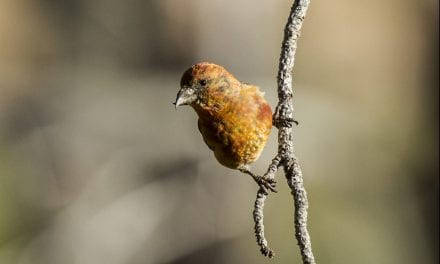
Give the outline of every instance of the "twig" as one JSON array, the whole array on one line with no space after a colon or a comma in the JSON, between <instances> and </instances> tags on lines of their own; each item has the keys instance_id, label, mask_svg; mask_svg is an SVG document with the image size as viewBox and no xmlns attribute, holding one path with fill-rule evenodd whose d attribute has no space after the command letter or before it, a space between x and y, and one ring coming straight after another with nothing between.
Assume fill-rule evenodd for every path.
<instances>
[{"instance_id":1,"label":"twig","mask_svg":"<svg viewBox=\"0 0 440 264\"><path fill-rule=\"evenodd\" d=\"M270 258L274 257L275 253L272 249L268 247L266 239L264 233L264 227L263 220L264 216L263 211L264 204L266 197L265 191L261 187L257 193L257 197L255 202L253 214L255 224L254 229L255 227L255 233L257 240L257 244L260 246L260 250L262 254ZM272 161L268 168L267 172L264 176L274 180L275 174L280 166L281 156L277 155Z\"/></svg>"},{"instance_id":2,"label":"twig","mask_svg":"<svg viewBox=\"0 0 440 264\"><path fill-rule=\"evenodd\" d=\"M284 30L284 38L282 42L282 46L279 64L279 70L277 78L278 84L278 95L279 101L274 114L274 124L279 129L278 138L279 147L277 155L269 166L266 176L273 178L279 166L283 166L286 177L294 199L295 211L294 218L295 232L303 262L309 264L315 263L309 235L307 229L307 216L308 202L306 192L303 185L303 178L301 169L294 154L293 135L292 124L296 122L293 117L294 110L292 100L293 95L292 80L292 72L298 40L301 28L310 0L294 0L288 20ZM274 252L268 246L264 235L263 212L264 203L266 196L260 189L257 194L254 211L255 230L257 241L262 253L270 258L274 256Z\"/></svg>"}]
</instances>

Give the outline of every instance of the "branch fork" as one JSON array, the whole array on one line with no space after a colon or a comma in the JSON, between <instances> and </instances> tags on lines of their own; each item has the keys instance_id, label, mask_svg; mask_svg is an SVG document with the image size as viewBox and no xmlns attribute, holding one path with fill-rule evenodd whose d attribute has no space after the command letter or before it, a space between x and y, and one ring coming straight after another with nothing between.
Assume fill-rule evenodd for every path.
<instances>
[{"instance_id":1,"label":"branch fork","mask_svg":"<svg viewBox=\"0 0 440 264\"><path fill-rule=\"evenodd\" d=\"M308 204L307 195L303 183L303 177L300 165L294 153L293 136L293 124L299 124L293 117L294 113L292 98L293 97L292 80L292 73L297 45L297 41L299 37L301 28L310 0L294 0L288 20L284 30L284 36L279 63L278 82L278 95L279 101L274 114L274 124L278 129L278 153L270 164L264 176L268 179L274 180L277 170L282 166L294 200L295 211L294 216L295 236L298 243L303 262L305 264L312 264L316 263L312 251L311 243L307 228L307 214ZM253 214L255 225L256 240L262 254L270 258L274 257L275 253L269 246L264 234L264 226L263 222L264 218L263 209L267 193L264 188L260 188L257 193Z\"/></svg>"}]
</instances>

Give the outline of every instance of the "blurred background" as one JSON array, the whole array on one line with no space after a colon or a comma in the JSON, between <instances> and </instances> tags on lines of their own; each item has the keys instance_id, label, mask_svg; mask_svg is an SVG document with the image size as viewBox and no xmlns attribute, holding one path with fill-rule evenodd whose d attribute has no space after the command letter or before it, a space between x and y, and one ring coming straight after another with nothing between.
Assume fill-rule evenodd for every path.
<instances>
[{"instance_id":1,"label":"blurred background","mask_svg":"<svg viewBox=\"0 0 440 264\"><path fill-rule=\"evenodd\" d=\"M219 165L197 131L196 114L188 106L175 111L173 104L182 72L195 62L206 61L222 64L240 80L261 86L272 106L276 105L276 77L283 29L292 1L264 1L236 0L228 4L224 1L116 0L0 0L0 263L41 264L240 263L300 263L300 258L293 232L293 202L282 174L278 174L278 194L269 196L265 209L266 234L270 244L277 252L276 258L269 261L260 254L254 238L252 212L257 187L249 177ZM302 164L310 202L309 227L316 259L321 263L438 263L438 203L439 177L438 121L439 57L438 0L335 1L312 1L300 40L294 73L296 118L301 122L295 129L296 152ZM276 151L276 128L269 143L253 170L262 174Z\"/></svg>"}]
</instances>

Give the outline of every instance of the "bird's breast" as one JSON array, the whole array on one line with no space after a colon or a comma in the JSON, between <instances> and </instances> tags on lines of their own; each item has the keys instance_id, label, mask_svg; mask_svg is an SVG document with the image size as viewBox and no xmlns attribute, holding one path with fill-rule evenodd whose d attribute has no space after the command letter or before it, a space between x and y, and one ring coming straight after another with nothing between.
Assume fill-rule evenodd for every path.
<instances>
[{"instance_id":1,"label":"bird's breast","mask_svg":"<svg viewBox=\"0 0 440 264\"><path fill-rule=\"evenodd\" d=\"M235 100L231 100L226 104L216 110L209 108L200 108L194 107L199 117L198 126L205 142L214 153L217 160L224 166L235 169L241 165L245 165L253 162L259 157L265 145L270 133L272 125L272 112L270 106L259 93L254 93L250 94L245 94Z\"/></svg>"}]
</instances>

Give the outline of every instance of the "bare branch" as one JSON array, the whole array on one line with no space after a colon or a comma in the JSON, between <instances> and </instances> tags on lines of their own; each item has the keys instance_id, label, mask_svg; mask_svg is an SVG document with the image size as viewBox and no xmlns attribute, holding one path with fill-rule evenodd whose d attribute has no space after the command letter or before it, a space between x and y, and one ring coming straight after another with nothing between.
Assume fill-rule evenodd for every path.
<instances>
[{"instance_id":1,"label":"bare branch","mask_svg":"<svg viewBox=\"0 0 440 264\"><path fill-rule=\"evenodd\" d=\"M281 155L277 154L273 159L270 165L269 166L267 171L264 176L270 178L268 179L273 179L275 178L275 174L277 171L280 165L281 159Z\"/></svg>"},{"instance_id":2,"label":"bare branch","mask_svg":"<svg viewBox=\"0 0 440 264\"><path fill-rule=\"evenodd\" d=\"M255 232L257 243L260 247L260 251L264 256L268 256L270 258L274 257L275 253L272 249L268 247L266 239L264 233L264 216L263 209L265 200L267 196L265 190L261 189L258 192L254 207L253 216L255 224ZM270 179L275 179L275 174L280 166L281 156L277 155L272 161L268 168L268 169L264 176Z\"/></svg>"},{"instance_id":3,"label":"bare branch","mask_svg":"<svg viewBox=\"0 0 440 264\"><path fill-rule=\"evenodd\" d=\"M255 234L257 239L257 243L260 247L260 250L263 255L268 257L271 258L275 255L275 253L272 249L268 247L268 244L264 234L264 227L263 220L264 216L263 211L264 203L267 196L265 195L264 191L260 189L257 194L257 198L255 202L253 214L253 216L255 224Z\"/></svg>"},{"instance_id":4,"label":"bare branch","mask_svg":"<svg viewBox=\"0 0 440 264\"><path fill-rule=\"evenodd\" d=\"M295 229L295 234L300 250L301 255L304 263L310 264L315 262L312 250L310 238L307 229L307 216L308 202L306 192L303 185L303 178L301 169L294 154L293 133L292 124L297 122L294 119L292 77L292 73L297 45L302 25L310 0L294 0L288 20L284 30L284 38L282 42L282 46L279 64L278 80L278 95L279 101L274 114L274 125L279 129L278 138L279 147L277 155L269 166L266 176L273 177L279 166L283 166L286 177L294 199L295 211L294 217ZM267 245L267 241L264 236L263 213L264 202L267 196L260 189L257 194L254 211L255 230L257 241L262 253L266 256L273 257L274 253Z\"/></svg>"},{"instance_id":5,"label":"bare branch","mask_svg":"<svg viewBox=\"0 0 440 264\"><path fill-rule=\"evenodd\" d=\"M303 178L301 169L295 156L293 156L291 161L289 165L284 167L285 174L292 194L294 198L295 210L294 216L295 234L300 250L301 255L304 263L311 264L315 262L310 239L307 228L307 217L308 201L306 191L303 185Z\"/></svg>"}]
</instances>

